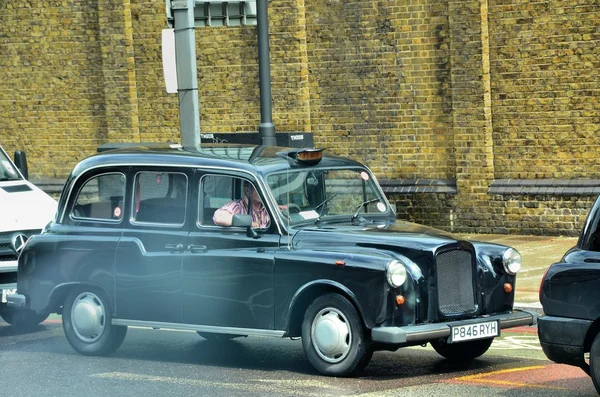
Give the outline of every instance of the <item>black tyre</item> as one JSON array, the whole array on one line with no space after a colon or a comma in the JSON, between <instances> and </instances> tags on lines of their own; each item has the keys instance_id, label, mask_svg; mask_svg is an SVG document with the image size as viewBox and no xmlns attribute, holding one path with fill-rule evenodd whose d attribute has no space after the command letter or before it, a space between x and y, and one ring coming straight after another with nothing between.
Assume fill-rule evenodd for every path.
<instances>
[{"instance_id":1,"label":"black tyre","mask_svg":"<svg viewBox=\"0 0 600 397\"><path fill-rule=\"evenodd\" d=\"M362 322L356 310L349 300L339 294L331 293L317 298L306 310L302 326L302 342L305 354L310 362L320 373L331 376L350 376L362 370L370 362L373 352L365 340Z\"/></svg>"},{"instance_id":2,"label":"black tyre","mask_svg":"<svg viewBox=\"0 0 600 397\"><path fill-rule=\"evenodd\" d=\"M590 367L589 372L596 390L600 395L600 334L597 334L592 344L590 351L590 356L589 363Z\"/></svg>"},{"instance_id":3,"label":"black tyre","mask_svg":"<svg viewBox=\"0 0 600 397\"><path fill-rule=\"evenodd\" d=\"M35 312L28 310L8 310L1 313L0 315L5 322L13 326L18 329L28 329L32 328L46 320L50 314L38 314Z\"/></svg>"},{"instance_id":4,"label":"black tyre","mask_svg":"<svg viewBox=\"0 0 600 397\"><path fill-rule=\"evenodd\" d=\"M467 363L487 352L492 343L494 338L487 338L478 340L449 344L444 340L439 340L431 341L431 344L437 353L449 360L456 363Z\"/></svg>"},{"instance_id":5,"label":"black tyre","mask_svg":"<svg viewBox=\"0 0 600 397\"><path fill-rule=\"evenodd\" d=\"M209 341L213 341L217 342L226 341L236 338L241 337L246 337L246 335L237 335L227 334L213 333L197 331L198 335L205 339Z\"/></svg>"},{"instance_id":6,"label":"black tyre","mask_svg":"<svg viewBox=\"0 0 600 397\"><path fill-rule=\"evenodd\" d=\"M84 355L107 355L112 353L120 347L127 333L127 326L115 326L111 324L112 314L111 305L103 293L94 289L79 288L73 291L66 297L63 313L63 328L68 341L77 352Z\"/></svg>"}]
</instances>

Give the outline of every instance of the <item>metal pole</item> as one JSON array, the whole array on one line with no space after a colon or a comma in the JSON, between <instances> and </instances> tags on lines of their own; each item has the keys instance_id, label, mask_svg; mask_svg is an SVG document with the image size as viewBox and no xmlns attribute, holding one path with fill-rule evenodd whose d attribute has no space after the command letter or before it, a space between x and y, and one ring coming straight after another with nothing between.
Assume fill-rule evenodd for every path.
<instances>
[{"instance_id":1,"label":"metal pole","mask_svg":"<svg viewBox=\"0 0 600 397\"><path fill-rule=\"evenodd\" d=\"M172 0L172 9L174 21L174 29L178 93L180 116L180 127L181 143L183 147L189 147L194 148L200 146L200 131L199 108L196 57L194 19L194 10L195 0Z\"/></svg>"},{"instance_id":2,"label":"metal pole","mask_svg":"<svg viewBox=\"0 0 600 397\"><path fill-rule=\"evenodd\" d=\"M257 22L258 40L259 62L259 77L260 95L261 117L261 122L258 128L262 145L276 146L275 126L272 121L271 90L270 73L269 46L268 19L268 0L257 0L256 4L257 8Z\"/></svg>"}]
</instances>

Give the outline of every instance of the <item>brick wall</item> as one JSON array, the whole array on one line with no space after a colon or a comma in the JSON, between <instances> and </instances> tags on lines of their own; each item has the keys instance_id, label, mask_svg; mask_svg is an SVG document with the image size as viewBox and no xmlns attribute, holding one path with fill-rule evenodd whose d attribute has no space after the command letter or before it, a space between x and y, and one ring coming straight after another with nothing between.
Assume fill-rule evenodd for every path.
<instances>
[{"instance_id":1,"label":"brick wall","mask_svg":"<svg viewBox=\"0 0 600 397\"><path fill-rule=\"evenodd\" d=\"M73 165L73 160L81 158L89 153L89 149L98 145L107 139L102 69L102 56L100 40L98 7L96 3L82 1L72 2L37 0L29 0L21 2L0 2L0 15L0 112L2 123L0 130L0 142L9 153L17 149L26 149L30 163L31 176L64 177Z\"/></svg>"},{"instance_id":2,"label":"brick wall","mask_svg":"<svg viewBox=\"0 0 600 397\"><path fill-rule=\"evenodd\" d=\"M390 200L396 204L400 218L461 232L548 234L578 234L596 193L589 189L574 190L505 190L492 188L500 180L527 186L542 179L568 186L572 182L600 187L600 133L598 26L600 12L594 0L549 0L533 2L510 0L324 0L273 0L269 2L273 119L277 131L313 132L316 145L365 162L385 183L415 181L415 189L389 189ZM0 142L9 153L17 149L27 150L32 180L63 179L78 160L95 152L100 143L120 141L179 141L179 117L177 95L165 93L161 56L161 30L166 27L164 0L28 0L18 3L0 1L0 112L3 121ZM256 131L260 120L256 27L199 28L196 33L201 132ZM420 189L423 181L451 181L452 190Z\"/></svg>"},{"instance_id":3,"label":"brick wall","mask_svg":"<svg viewBox=\"0 0 600 397\"><path fill-rule=\"evenodd\" d=\"M380 176L388 178L406 177L447 178L454 176L453 143L450 112L451 101L448 63L449 59L448 22L445 3L433 0L414 2L380 0L376 1L307 1L307 28L312 132L318 145L332 148L337 154L355 157L367 164Z\"/></svg>"},{"instance_id":4,"label":"brick wall","mask_svg":"<svg viewBox=\"0 0 600 397\"><path fill-rule=\"evenodd\" d=\"M494 114L494 154L497 177L518 179L553 178L597 178L600 174L600 158L597 154L600 147L600 54L597 50L600 38L598 27L600 20L600 10L595 0L562 0L531 2L520 2L501 0L490 0L491 71L493 75L492 95Z\"/></svg>"}]
</instances>

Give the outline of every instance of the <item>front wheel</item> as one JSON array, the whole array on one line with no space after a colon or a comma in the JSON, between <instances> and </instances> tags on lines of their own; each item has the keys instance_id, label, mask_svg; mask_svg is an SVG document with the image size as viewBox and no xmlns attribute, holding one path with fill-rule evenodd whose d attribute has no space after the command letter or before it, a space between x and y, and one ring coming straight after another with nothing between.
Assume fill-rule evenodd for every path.
<instances>
[{"instance_id":1,"label":"front wheel","mask_svg":"<svg viewBox=\"0 0 600 397\"><path fill-rule=\"evenodd\" d=\"M28 329L33 327L41 323L47 319L50 313L44 314L37 314L36 312L29 310L8 310L1 313L0 315L5 322L13 326L18 329Z\"/></svg>"},{"instance_id":2,"label":"front wheel","mask_svg":"<svg viewBox=\"0 0 600 397\"><path fill-rule=\"evenodd\" d=\"M354 306L342 295L331 293L317 298L306 310L302 327L302 342L305 354L313 366L323 374L331 376L350 376L362 370L370 361L373 352L365 341L362 322Z\"/></svg>"},{"instance_id":3,"label":"front wheel","mask_svg":"<svg viewBox=\"0 0 600 397\"><path fill-rule=\"evenodd\" d=\"M484 354L490 347L494 338L486 338L488 339L483 339L466 342L448 344L445 340L436 340L430 342L436 352L450 361L457 363L467 363Z\"/></svg>"},{"instance_id":4,"label":"front wheel","mask_svg":"<svg viewBox=\"0 0 600 397\"><path fill-rule=\"evenodd\" d=\"M107 355L116 351L123 341L127 332L127 327L111 325L112 311L108 299L100 291L84 288L80 288L71 292L66 299L63 312L63 328L68 341L77 352L84 355Z\"/></svg>"}]
</instances>

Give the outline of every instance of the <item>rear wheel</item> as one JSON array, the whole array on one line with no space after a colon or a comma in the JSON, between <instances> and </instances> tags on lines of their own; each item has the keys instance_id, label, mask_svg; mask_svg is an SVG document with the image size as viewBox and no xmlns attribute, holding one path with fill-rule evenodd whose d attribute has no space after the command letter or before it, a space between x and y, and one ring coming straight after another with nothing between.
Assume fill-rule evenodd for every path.
<instances>
[{"instance_id":1,"label":"rear wheel","mask_svg":"<svg viewBox=\"0 0 600 397\"><path fill-rule=\"evenodd\" d=\"M486 338L488 339L483 339L465 342L448 344L445 340L439 340L431 341L430 343L437 353L449 360L456 363L467 363L482 355L488 350L492 343L494 338Z\"/></svg>"},{"instance_id":2,"label":"rear wheel","mask_svg":"<svg viewBox=\"0 0 600 397\"><path fill-rule=\"evenodd\" d=\"M85 288L80 288L71 292L66 299L63 312L63 328L68 341L77 352L84 355L107 355L113 353L122 344L128 328L124 326L115 326L111 324L112 316L112 311L108 300L102 292Z\"/></svg>"},{"instance_id":3,"label":"rear wheel","mask_svg":"<svg viewBox=\"0 0 600 397\"><path fill-rule=\"evenodd\" d=\"M365 340L362 322L354 306L342 295L331 293L317 298L307 309L302 326L302 342L305 354L313 366L321 373L332 376L350 376L362 370L371 359L373 352Z\"/></svg>"},{"instance_id":4,"label":"rear wheel","mask_svg":"<svg viewBox=\"0 0 600 397\"><path fill-rule=\"evenodd\" d=\"M596 391L600 394L600 333L595 338L591 346L589 363L590 365L590 375L592 379Z\"/></svg>"},{"instance_id":5,"label":"rear wheel","mask_svg":"<svg viewBox=\"0 0 600 397\"><path fill-rule=\"evenodd\" d=\"M0 315L5 322L19 329L26 329L31 328L43 322L48 318L49 314L37 314L36 312L29 310L8 310L1 313Z\"/></svg>"}]
</instances>

